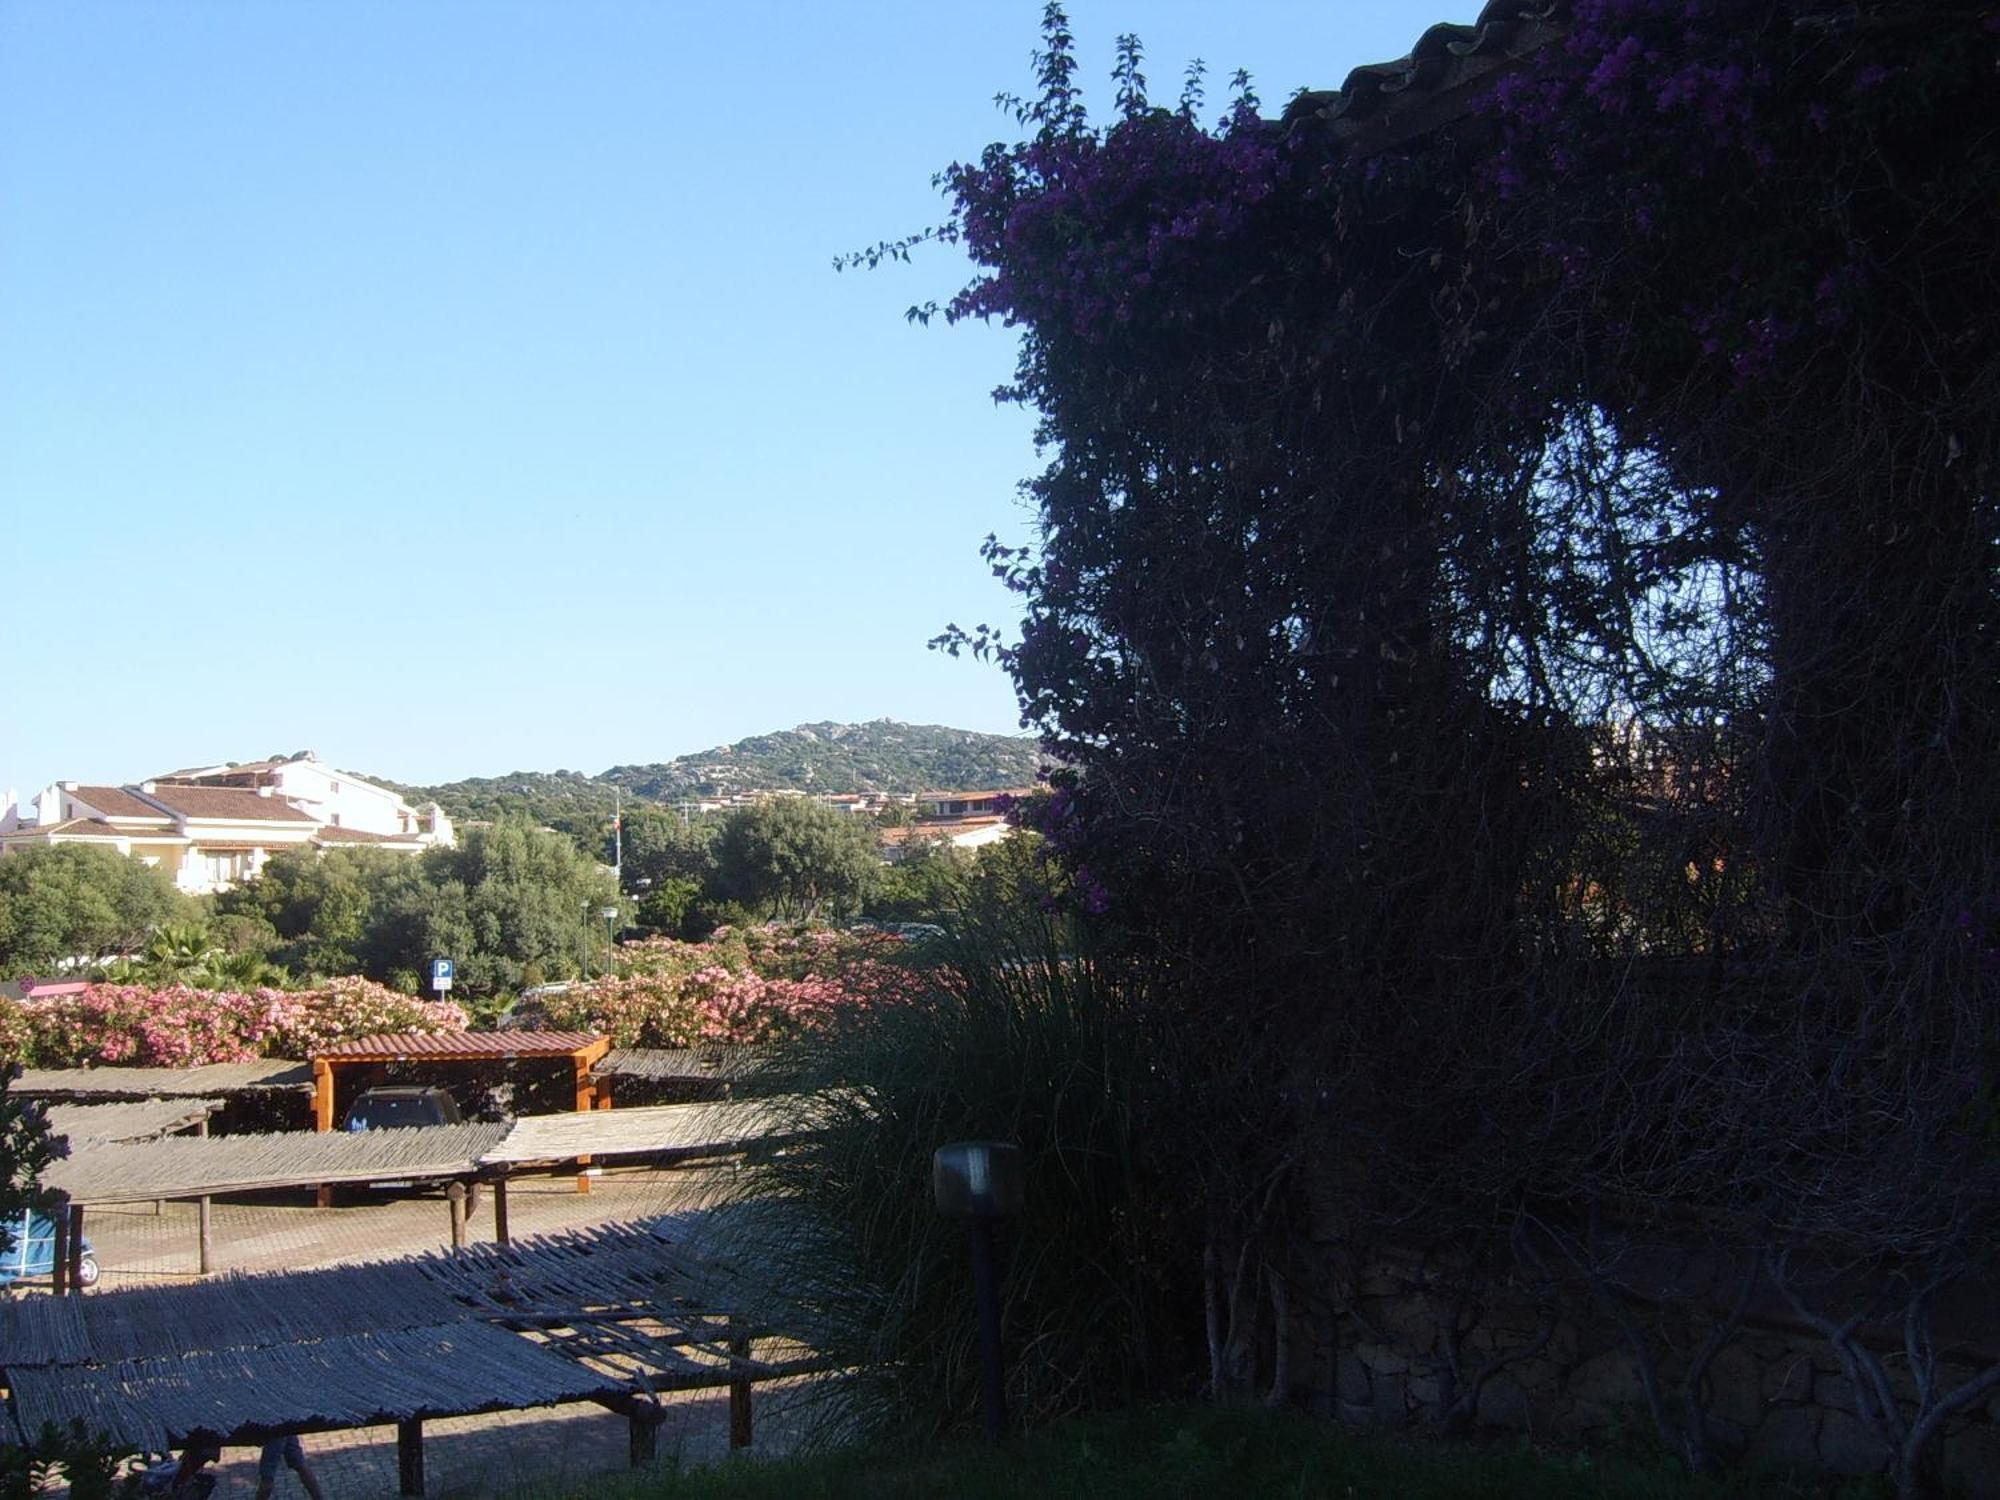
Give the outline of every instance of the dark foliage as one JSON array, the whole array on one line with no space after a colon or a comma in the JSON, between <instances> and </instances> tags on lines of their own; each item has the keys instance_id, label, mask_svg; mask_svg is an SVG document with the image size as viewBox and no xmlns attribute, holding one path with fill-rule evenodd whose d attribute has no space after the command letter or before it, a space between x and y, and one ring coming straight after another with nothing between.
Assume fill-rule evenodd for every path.
<instances>
[{"instance_id":1,"label":"dark foliage","mask_svg":"<svg viewBox=\"0 0 2000 1500\"><path fill-rule=\"evenodd\" d=\"M1920 1324L1936 1290L1986 1264L2000 1219L1994 1128L1995 877L2000 875L2000 506L2000 22L1990 6L1713 0L1576 0L1555 9L1555 35L1445 124L1379 150L1355 144L1311 100L1274 125L1242 98L1217 129L1148 102L1129 43L1112 125L1086 123L1066 21L1051 7L1029 139L948 171L954 238L984 270L945 313L1007 319L1024 335L1014 398L1036 406L1050 466L1028 485L1043 531L1033 553L987 548L1025 609L1018 639L952 631L943 644L1000 656L1066 771L1042 826L1159 986L1151 1017L1177 1058L1207 1210L1213 1388L1292 1380L1281 1353L1304 1224L1451 1246L1471 1264L1534 1263L1615 1307L1634 1238L1696 1230L1750 1252L1791 1296L1835 1266ZM1957 1394L1922 1383L1916 1401L1869 1410L1906 1491L1928 1482L1927 1446ZM1655 1408L1664 1434L1702 1462L1702 1436Z\"/></svg>"}]
</instances>

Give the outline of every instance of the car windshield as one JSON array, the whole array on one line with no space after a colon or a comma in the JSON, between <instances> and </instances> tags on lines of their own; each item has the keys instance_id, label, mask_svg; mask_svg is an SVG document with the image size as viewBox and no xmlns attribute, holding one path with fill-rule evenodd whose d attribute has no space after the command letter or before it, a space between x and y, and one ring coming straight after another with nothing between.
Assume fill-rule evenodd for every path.
<instances>
[{"instance_id":1,"label":"car windshield","mask_svg":"<svg viewBox=\"0 0 2000 1500\"><path fill-rule=\"evenodd\" d=\"M360 1099L348 1115L348 1129L359 1130L442 1124L442 1112L437 1102L427 1097L415 1096L392 1096Z\"/></svg>"}]
</instances>

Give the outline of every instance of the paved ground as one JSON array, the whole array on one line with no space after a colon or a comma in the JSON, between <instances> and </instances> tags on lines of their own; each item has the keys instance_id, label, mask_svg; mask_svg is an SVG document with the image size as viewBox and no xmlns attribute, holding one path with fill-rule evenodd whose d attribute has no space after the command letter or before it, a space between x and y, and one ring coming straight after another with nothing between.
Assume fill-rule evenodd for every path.
<instances>
[{"instance_id":1,"label":"paved ground","mask_svg":"<svg viewBox=\"0 0 2000 1500\"><path fill-rule=\"evenodd\" d=\"M428 1495L463 1500L527 1491L540 1496L589 1493L628 1470L626 1420L588 1402L568 1406L428 1422L424 1428ZM443 1199L436 1192L318 1210L307 1192L214 1203L211 1236L218 1270L300 1269L383 1258L447 1246L450 1225ZM713 1193L724 1169L669 1171L612 1168L580 1195L573 1176L519 1179L510 1186L510 1228L515 1238L595 1224L627 1222L701 1204ZM84 1226L103 1272L102 1287L193 1281L199 1276L196 1206L170 1203L157 1212L150 1206L90 1209ZM307 1436L301 1441L331 1500L378 1500L399 1490L393 1426ZM687 1465L727 1458L727 1398L720 1393L691 1393L674 1401L657 1439L659 1462ZM250 1500L256 1486L256 1449L231 1449L218 1467L217 1500ZM757 1388L757 1454L783 1451L788 1435L783 1391ZM484 1193L468 1228L474 1241L492 1239L491 1196ZM274 1492L280 1500L304 1494L287 1471Z\"/></svg>"}]
</instances>

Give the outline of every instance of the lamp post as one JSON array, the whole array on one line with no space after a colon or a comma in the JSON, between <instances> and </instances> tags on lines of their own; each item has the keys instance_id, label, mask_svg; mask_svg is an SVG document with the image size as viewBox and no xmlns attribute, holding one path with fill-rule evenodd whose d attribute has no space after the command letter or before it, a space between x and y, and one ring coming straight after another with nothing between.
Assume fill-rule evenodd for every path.
<instances>
[{"instance_id":1,"label":"lamp post","mask_svg":"<svg viewBox=\"0 0 2000 1500\"><path fill-rule=\"evenodd\" d=\"M618 907L609 905L601 908L600 913L607 925L607 962L611 961L609 955L615 947L615 924L618 913Z\"/></svg>"},{"instance_id":2,"label":"lamp post","mask_svg":"<svg viewBox=\"0 0 2000 1500\"><path fill-rule=\"evenodd\" d=\"M933 1189L938 1211L942 1216L963 1219L967 1224L980 1335L982 1405L988 1438L1003 1442L1007 1433L998 1272L994 1240L995 1223L1020 1214L1024 1196L1024 1168L1020 1147L1005 1142L960 1142L938 1148L933 1157Z\"/></svg>"}]
</instances>

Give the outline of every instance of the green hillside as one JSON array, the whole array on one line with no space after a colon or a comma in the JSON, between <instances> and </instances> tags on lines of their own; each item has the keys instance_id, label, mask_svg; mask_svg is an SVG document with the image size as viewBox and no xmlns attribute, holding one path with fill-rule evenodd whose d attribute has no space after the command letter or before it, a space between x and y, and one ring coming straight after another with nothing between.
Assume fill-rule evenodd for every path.
<instances>
[{"instance_id":1,"label":"green hillside","mask_svg":"<svg viewBox=\"0 0 2000 1500\"><path fill-rule=\"evenodd\" d=\"M565 770L473 778L427 787L398 787L414 800L436 800L457 820L489 820L506 812L523 813L545 824L574 831L601 827L621 790L627 805L756 790L909 794L938 790L983 790L1032 785L1042 759L1033 737L992 735L944 727L879 720L863 724L816 723L754 737L664 762L616 766L596 776Z\"/></svg>"},{"instance_id":2,"label":"green hillside","mask_svg":"<svg viewBox=\"0 0 2000 1500\"><path fill-rule=\"evenodd\" d=\"M670 801L685 796L786 788L827 793L846 792L915 793L933 790L983 790L1032 784L1042 757L1033 738L984 734L944 727L880 720L862 724L817 723L753 737L664 763L612 767L600 779L648 799Z\"/></svg>"}]
</instances>

